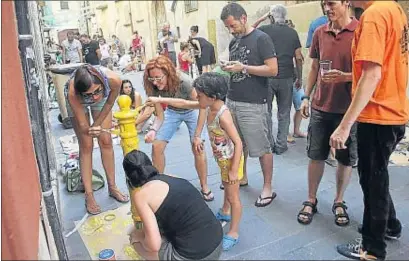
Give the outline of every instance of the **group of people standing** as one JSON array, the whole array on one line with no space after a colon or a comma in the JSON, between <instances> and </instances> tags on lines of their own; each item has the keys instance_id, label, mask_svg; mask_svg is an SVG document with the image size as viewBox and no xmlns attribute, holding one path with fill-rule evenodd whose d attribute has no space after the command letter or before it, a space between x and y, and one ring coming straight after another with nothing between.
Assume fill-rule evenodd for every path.
<instances>
[{"instance_id":1,"label":"group of people standing","mask_svg":"<svg viewBox=\"0 0 409 261\"><path fill-rule=\"evenodd\" d=\"M176 55L175 43L178 42L178 36L174 32L170 30L170 25L167 21L163 26L161 31L158 34L158 54L166 56L173 62L174 66L179 68L179 70L191 76L193 68L191 67L194 63L197 67L198 73L199 75L205 72L210 72L212 65L216 64L214 45L204 38L198 35L199 30L199 26L191 26L189 39L180 43L180 53Z\"/></svg>"},{"instance_id":2,"label":"group of people standing","mask_svg":"<svg viewBox=\"0 0 409 261\"><path fill-rule=\"evenodd\" d=\"M266 207L278 196L272 187L273 153L280 154L286 151L291 104L294 98L294 89L302 89L302 58L298 36L286 21L285 6L275 5L263 19L270 18L271 24L255 29L259 24L249 25L245 9L237 3L230 3L223 8L220 18L234 37L229 46L229 60L219 65L223 73L206 72L193 81L189 76L176 70L172 48L168 49L169 56L159 55L148 62L144 74L144 88L149 98L146 104L151 105L156 115L145 136L145 142L152 143L152 162L145 153L136 150L127 154L123 162L128 186L140 189L132 199L144 225L143 230L133 230L130 234L130 241L139 254L148 259L178 260L193 259L215 260L219 258L222 250L229 250L239 243L239 224L241 216L240 187L248 185L247 157L258 157L264 179L263 189L255 202L255 207ZM397 217L389 190L388 164L390 155L404 135L406 123L409 119L409 103L406 93L408 81L408 26L405 11L394 1L336 1L322 0L322 6L328 20L314 31L309 52L312 63L305 89L299 110L304 119L310 117L307 141L307 154L310 159L308 170L308 198L296 218L302 224L310 224L317 209L317 190L331 146L336 150L335 157L338 162L337 173L337 189L333 207L336 225L345 226L350 222L343 196L354 164L358 159L358 172L364 197L364 212L363 225L358 227L363 239L336 247L339 253L350 258L365 260L384 260L386 256L385 238L396 239L400 237L402 227ZM81 171L86 192L86 205L88 212L95 214L101 212L91 192L91 167L92 137L97 136L101 147L101 154L108 179L110 195L122 203L130 199L118 190L115 185L112 143L109 134L102 132L102 128L109 128L111 124L110 112L121 87L121 80L112 72L86 65L76 71L66 86L66 97L72 111L75 132L79 138ZM196 167L201 186L200 193L186 180L165 175L165 149L182 122L187 125ZM207 183L207 165L203 142L207 137L210 141L214 156L220 169L222 186L225 191L223 206L215 216L204 202L215 199ZM277 97L279 124L276 142L272 136L272 97ZM365 10L359 20L349 16L350 4ZM220 221L231 223L228 231L224 236ZM162 33L163 43L172 41L172 34ZM84 112L90 107L94 121L92 125ZM135 106L140 97L134 96Z\"/></svg>"}]
</instances>

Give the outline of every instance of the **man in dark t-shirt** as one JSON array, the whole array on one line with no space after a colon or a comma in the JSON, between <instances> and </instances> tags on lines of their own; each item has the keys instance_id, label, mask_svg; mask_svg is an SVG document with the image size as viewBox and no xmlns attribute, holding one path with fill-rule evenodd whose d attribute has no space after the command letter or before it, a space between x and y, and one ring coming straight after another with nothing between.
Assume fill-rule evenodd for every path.
<instances>
[{"instance_id":1,"label":"man in dark t-shirt","mask_svg":"<svg viewBox=\"0 0 409 261\"><path fill-rule=\"evenodd\" d=\"M221 62L221 66L222 70L229 72L231 81L227 96L226 103L234 119L235 124L243 143L246 164L247 156L259 158L264 177L264 184L263 189L255 204L258 207L264 207L270 204L277 194L272 191L271 183L272 179L273 158L269 136L268 113L267 102L268 98L267 77L276 76L278 69L277 60L273 43L268 35L254 28L247 24L247 14L243 7L236 3L230 3L223 8L221 15L221 19L235 38L231 42L229 46L229 61ZM243 182L247 182L247 176L244 172Z\"/></svg>"},{"instance_id":2,"label":"man in dark t-shirt","mask_svg":"<svg viewBox=\"0 0 409 261\"><path fill-rule=\"evenodd\" d=\"M285 6L280 4L271 6L270 13L272 24L262 26L258 29L269 35L273 42L277 54L278 62L278 75L270 78L268 82L269 88L269 98L268 103L269 119L272 127L272 101L277 97L278 114L277 112L278 124L278 128L277 139L275 140L272 133L272 128L270 137L274 152L279 155L283 153L288 149L287 142L287 137L289 133L291 107L293 99L294 65L294 57L296 61L297 72L295 86L298 89L302 88L302 70L303 58L301 50L301 45L298 34L294 29L288 26L286 22L287 10Z\"/></svg>"},{"instance_id":3,"label":"man in dark t-shirt","mask_svg":"<svg viewBox=\"0 0 409 261\"><path fill-rule=\"evenodd\" d=\"M89 36L85 34L81 35L80 40L82 44L83 52L85 58L85 62L90 64L93 65L98 65L100 64L101 54L98 42L91 40Z\"/></svg>"}]
</instances>

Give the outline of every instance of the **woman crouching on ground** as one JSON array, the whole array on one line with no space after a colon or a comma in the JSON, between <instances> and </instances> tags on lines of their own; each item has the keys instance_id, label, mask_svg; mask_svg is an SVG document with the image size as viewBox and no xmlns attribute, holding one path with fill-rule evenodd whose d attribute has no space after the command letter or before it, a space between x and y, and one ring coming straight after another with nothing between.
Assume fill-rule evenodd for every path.
<instances>
[{"instance_id":1,"label":"woman crouching on ground","mask_svg":"<svg viewBox=\"0 0 409 261\"><path fill-rule=\"evenodd\" d=\"M85 203L87 212L94 215L101 213L101 208L94 199L92 185L92 167L93 137L98 137L98 141L101 152L102 163L106 174L108 185L109 195L118 201L124 203L129 201L128 196L120 192L116 186L115 178L114 154L111 134L100 131L103 129L110 129L112 125L112 108L121 86L121 79L114 72L102 67L95 67L87 64L78 68L72 75L66 84L64 91L67 102L67 111L72 123L74 130L79 142L80 168L83 183L85 191ZM90 125L89 109L91 112L94 124Z\"/></svg>"},{"instance_id":2,"label":"woman crouching on ground","mask_svg":"<svg viewBox=\"0 0 409 261\"><path fill-rule=\"evenodd\" d=\"M184 179L174 177L159 173L145 153L134 149L124 157L123 166L126 175L128 186L133 189L140 188L131 199L143 223L143 229L139 230L134 229L130 234L130 242L138 253L147 260L218 260L221 254L223 231L220 223L206 204L197 190L191 183Z\"/></svg>"},{"instance_id":3,"label":"woman crouching on ground","mask_svg":"<svg viewBox=\"0 0 409 261\"><path fill-rule=\"evenodd\" d=\"M194 140L198 117L198 110L178 108L169 105L164 113L162 107L159 103L155 105L156 116L155 121L145 137L145 142L152 143L152 155L153 165L157 168L160 173L163 173L165 168L165 149L168 144L180 125L184 122L188 129L191 143ZM165 56L161 55L150 60L146 66L144 77L144 87L148 97L159 97L177 98L187 100L197 100L197 95L195 90L192 86L192 79L187 75L181 72L177 72L171 60ZM213 201L214 197L207 184L207 168L206 153L203 152L199 153L192 147L195 161L195 167L198 174L201 186L201 191L205 201Z\"/></svg>"}]
</instances>

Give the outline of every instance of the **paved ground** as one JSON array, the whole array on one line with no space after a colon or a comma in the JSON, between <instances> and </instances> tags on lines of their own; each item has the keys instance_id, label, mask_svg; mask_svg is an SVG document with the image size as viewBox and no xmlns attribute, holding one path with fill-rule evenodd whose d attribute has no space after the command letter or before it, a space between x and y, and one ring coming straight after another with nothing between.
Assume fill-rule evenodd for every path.
<instances>
[{"instance_id":1,"label":"paved ground","mask_svg":"<svg viewBox=\"0 0 409 261\"><path fill-rule=\"evenodd\" d=\"M335 251L335 244L343 243L358 236L356 228L361 219L363 207L362 195L355 170L351 182L346 192L345 200L348 205L352 224L346 228L340 228L335 225L331 208L335 191L335 168L327 167L319 189L319 212L310 226L303 226L297 223L296 215L307 195L307 166L308 160L305 153L305 140L300 139L283 155L274 157L274 188L278 195L274 202L266 208L255 208L254 202L259 194L262 184L262 176L260 167L257 159L249 159L249 186L241 190L241 197L243 205L243 216L240 229L241 241L234 249L222 255L222 259L249 260L261 259L300 260L338 260L344 258ZM404 260L409 258L409 167L390 167L390 180L391 194L394 199L398 215L404 226L403 234L400 240L388 243L388 260ZM189 147L189 141L186 127L182 126L168 146L166 153L167 166L166 172L180 176L192 182L196 186L200 187ZM74 221L81 219L85 213L84 200L83 194L69 194L66 190L64 184L60 182L60 192L64 233L74 228ZM220 179L217 166L208 150L209 182L210 186L215 195L215 201L208 204L215 213L221 205L223 193L218 187ZM66 241L69 257L73 260L86 260L90 258L86 249L78 233L73 233ZM74 130L64 130L57 120L58 110L52 110L50 114L57 156L57 160L64 160L58 138L65 135L72 134ZM122 150L119 145L115 145L116 165L116 175L119 188L125 191L124 173L121 168L122 158ZM120 204L108 197L106 189L96 192L96 199L104 210L117 208ZM137 89L143 93L141 73L123 77L131 79ZM103 169L97 148L94 154L94 167L103 173ZM141 142L140 148L150 155L151 150L150 146ZM303 122L304 131L307 123Z\"/></svg>"}]
</instances>

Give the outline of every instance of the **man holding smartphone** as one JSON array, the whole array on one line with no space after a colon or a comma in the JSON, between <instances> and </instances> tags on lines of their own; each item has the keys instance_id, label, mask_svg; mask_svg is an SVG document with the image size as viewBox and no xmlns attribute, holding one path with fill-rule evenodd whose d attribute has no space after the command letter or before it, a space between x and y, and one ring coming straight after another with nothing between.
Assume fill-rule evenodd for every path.
<instances>
[{"instance_id":1,"label":"man holding smartphone","mask_svg":"<svg viewBox=\"0 0 409 261\"><path fill-rule=\"evenodd\" d=\"M256 201L255 206L260 207L264 207L270 204L277 195L272 189L273 156L269 137L268 114L267 102L268 100L267 77L269 77L277 75L278 69L277 60L273 43L268 35L250 26L247 22L247 16L246 12L242 6L236 3L230 3L223 8L221 15L221 19L234 37L229 46L229 57L230 63L221 63L221 69L230 73L230 87L227 94L226 104L232 114L235 123L243 143L244 153L245 158L244 169L243 185L247 184L246 165L247 156L260 158L259 159L264 178L264 184L262 192Z\"/></svg>"}]
</instances>

